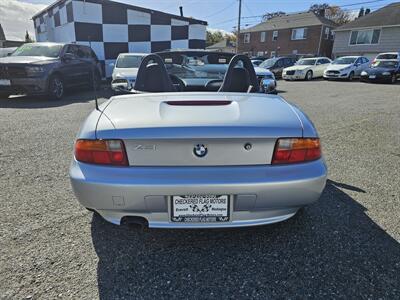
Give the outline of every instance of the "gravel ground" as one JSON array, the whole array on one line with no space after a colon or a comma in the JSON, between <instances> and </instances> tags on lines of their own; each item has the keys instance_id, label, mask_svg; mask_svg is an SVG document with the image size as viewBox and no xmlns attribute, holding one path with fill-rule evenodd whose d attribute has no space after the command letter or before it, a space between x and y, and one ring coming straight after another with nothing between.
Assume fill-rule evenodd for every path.
<instances>
[{"instance_id":1,"label":"gravel ground","mask_svg":"<svg viewBox=\"0 0 400 300\"><path fill-rule=\"evenodd\" d=\"M261 227L227 230L149 230L141 231L112 225L82 208L74 198L68 179L68 172L74 137L82 120L94 108L90 92L72 93L64 101L49 103L40 99L16 98L0 101L0 297L6 299L46 299L63 298L86 299L225 298L317 298L400 299L400 187L400 85L382 85L342 82L279 82L281 95L300 106L313 120L322 138L324 152L329 168L329 181L320 201L306 208L293 218L283 223Z\"/></svg>"}]
</instances>

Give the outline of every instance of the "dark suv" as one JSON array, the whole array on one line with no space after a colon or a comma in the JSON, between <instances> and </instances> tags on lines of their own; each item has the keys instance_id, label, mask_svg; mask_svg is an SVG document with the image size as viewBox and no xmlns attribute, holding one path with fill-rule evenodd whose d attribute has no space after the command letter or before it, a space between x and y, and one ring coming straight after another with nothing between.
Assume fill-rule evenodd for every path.
<instances>
[{"instance_id":1,"label":"dark suv","mask_svg":"<svg viewBox=\"0 0 400 300\"><path fill-rule=\"evenodd\" d=\"M274 57L276 58L271 58L266 60L258 66L261 67L266 68L270 70L274 74L276 78L281 78L283 69L292 66L296 63L296 59L293 57Z\"/></svg>"},{"instance_id":2,"label":"dark suv","mask_svg":"<svg viewBox=\"0 0 400 300\"><path fill-rule=\"evenodd\" d=\"M7 97L12 94L47 95L52 99L62 99L66 88L76 86L98 84L102 78L101 66L96 55L90 47L82 45L72 44L46 43L29 43L23 45L14 51L10 56L6 57L0 58L0 97Z\"/></svg>"}]
</instances>

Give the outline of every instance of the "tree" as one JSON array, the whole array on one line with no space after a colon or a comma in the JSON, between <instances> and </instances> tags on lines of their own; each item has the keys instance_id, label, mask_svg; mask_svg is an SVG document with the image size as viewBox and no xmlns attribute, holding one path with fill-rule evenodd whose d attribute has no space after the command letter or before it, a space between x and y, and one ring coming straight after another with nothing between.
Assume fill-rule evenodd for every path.
<instances>
[{"instance_id":1,"label":"tree","mask_svg":"<svg viewBox=\"0 0 400 300\"><path fill-rule=\"evenodd\" d=\"M30 36L27 30L25 36L25 41L26 43L30 43L34 41L33 40Z\"/></svg>"},{"instance_id":2,"label":"tree","mask_svg":"<svg viewBox=\"0 0 400 300\"><path fill-rule=\"evenodd\" d=\"M206 46L209 46L219 42L223 40L224 38L224 37L221 31L211 31L207 30L206 35Z\"/></svg>"},{"instance_id":3,"label":"tree","mask_svg":"<svg viewBox=\"0 0 400 300\"><path fill-rule=\"evenodd\" d=\"M364 15L364 9L362 6L359 11L358 18L365 16Z\"/></svg>"},{"instance_id":4,"label":"tree","mask_svg":"<svg viewBox=\"0 0 400 300\"><path fill-rule=\"evenodd\" d=\"M342 9L338 6L332 6L326 3L322 3L324 4L315 4L311 5L309 11L311 11L317 14L321 14L322 10L323 11L326 18L331 20L339 25L342 25L347 23L351 21L352 19L351 14L348 12Z\"/></svg>"},{"instance_id":5,"label":"tree","mask_svg":"<svg viewBox=\"0 0 400 300\"><path fill-rule=\"evenodd\" d=\"M221 41L226 39L227 40L231 42L233 42L236 40L236 36L233 34L225 33L221 31L217 30L212 30L214 31L207 30L206 35L206 46L210 46Z\"/></svg>"},{"instance_id":6,"label":"tree","mask_svg":"<svg viewBox=\"0 0 400 300\"><path fill-rule=\"evenodd\" d=\"M264 22L271 19L275 17L283 16L287 14L286 13L282 11L276 11L278 12L265 13L262 17L262 19Z\"/></svg>"}]
</instances>

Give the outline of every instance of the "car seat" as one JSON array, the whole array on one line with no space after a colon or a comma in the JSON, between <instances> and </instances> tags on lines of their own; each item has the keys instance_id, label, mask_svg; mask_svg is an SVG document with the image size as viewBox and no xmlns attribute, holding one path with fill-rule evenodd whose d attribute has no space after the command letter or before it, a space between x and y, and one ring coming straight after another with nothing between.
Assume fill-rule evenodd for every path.
<instances>
[{"instance_id":1,"label":"car seat","mask_svg":"<svg viewBox=\"0 0 400 300\"><path fill-rule=\"evenodd\" d=\"M134 89L137 92L175 92L176 90L169 76L165 66L160 56L154 54L150 54L145 57L142 61L139 67L136 80L135 82Z\"/></svg>"},{"instance_id":2,"label":"car seat","mask_svg":"<svg viewBox=\"0 0 400 300\"><path fill-rule=\"evenodd\" d=\"M259 92L259 83L253 66L250 60L247 56L243 55L235 55L230 62L222 84L219 90L221 92L247 92L250 86L252 86L250 92Z\"/></svg>"}]
</instances>

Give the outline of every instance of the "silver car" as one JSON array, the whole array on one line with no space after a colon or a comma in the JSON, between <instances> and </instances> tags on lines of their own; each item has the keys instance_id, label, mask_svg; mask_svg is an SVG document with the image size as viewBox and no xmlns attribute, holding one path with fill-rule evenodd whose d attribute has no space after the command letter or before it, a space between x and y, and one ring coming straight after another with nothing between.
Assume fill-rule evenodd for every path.
<instances>
[{"instance_id":1,"label":"silver car","mask_svg":"<svg viewBox=\"0 0 400 300\"><path fill-rule=\"evenodd\" d=\"M370 64L370 62L368 58L361 56L345 56L335 59L326 69L323 75L324 79L346 79L352 81L355 77L359 78L362 72L368 68Z\"/></svg>"},{"instance_id":2,"label":"silver car","mask_svg":"<svg viewBox=\"0 0 400 300\"><path fill-rule=\"evenodd\" d=\"M83 206L98 213L108 221L115 224L136 223L155 228L212 228L262 225L282 221L292 217L302 207L318 200L325 186L327 173L327 168L322 155L319 137L312 123L300 109L279 96L262 93L251 62L246 56L240 55L233 57L218 91L208 92L202 89L199 80L189 81L167 72L163 59L156 55L150 55L142 59L134 89L136 94L112 97L89 115L82 125L75 142L75 152L70 169L70 178L75 195ZM223 60L205 56L219 54L206 54L197 60L218 62ZM177 82L187 90L175 92Z\"/></svg>"}]
</instances>

